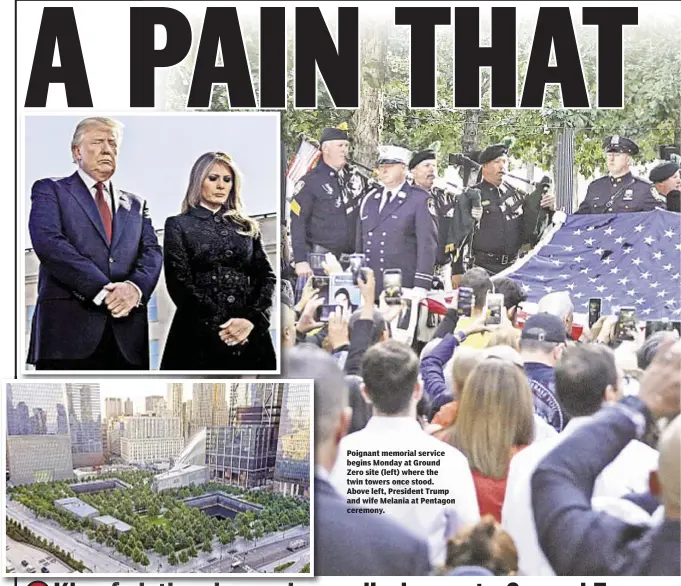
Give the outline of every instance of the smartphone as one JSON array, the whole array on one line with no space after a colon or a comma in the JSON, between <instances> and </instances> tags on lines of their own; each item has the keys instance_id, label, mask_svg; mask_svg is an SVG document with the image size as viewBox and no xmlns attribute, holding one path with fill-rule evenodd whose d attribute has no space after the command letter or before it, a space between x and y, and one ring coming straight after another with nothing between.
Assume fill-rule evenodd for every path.
<instances>
[{"instance_id":1,"label":"smartphone","mask_svg":"<svg viewBox=\"0 0 681 586\"><path fill-rule=\"evenodd\" d=\"M486 309L485 316L486 314L485 325L501 325L502 313L505 310L504 305L504 294L495 294L489 293L486 298Z\"/></svg>"},{"instance_id":2,"label":"smartphone","mask_svg":"<svg viewBox=\"0 0 681 586\"><path fill-rule=\"evenodd\" d=\"M458 287L457 314L461 317L471 317L475 301L474 293L472 288L464 287Z\"/></svg>"},{"instance_id":3,"label":"smartphone","mask_svg":"<svg viewBox=\"0 0 681 586\"><path fill-rule=\"evenodd\" d=\"M383 274L383 287L385 294L385 302L389 305L397 305L401 304L402 298L402 274L400 269L386 269Z\"/></svg>"},{"instance_id":4,"label":"smartphone","mask_svg":"<svg viewBox=\"0 0 681 586\"><path fill-rule=\"evenodd\" d=\"M313 276L311 285L313 289L318 289L318 298L325 298L328 302L329 296L329 276Z\"/></svg>"},{"instance_id":5,"label":"smartphone","mask_svg":"<svg viewBox=\"0 0 681 586\"><path fill-rule=\"evenodd\" d=\"M635 307L622 307L620 310L617 323L615 327L615 336L618 341L635 340L636 320Z\"/></svg>"},{"instance_id":6,"label":"smartphone","mask_svg":"<svg viewBox=\"0 0 681 586\"><path fill-rule=\"evenodd\" d=\"M353 281L353 285L358 285L358 279L360 272L361 268L365 266L366 260L366 256L363 254L352 254L350 257L350 267L352 275Z\"/></svg>"},{"instance_id":7,"label":"smartphone","mask_svg":"<svg viewBox=\"0 0 681 586\"><path fill-rule=\"evenodd\" d=\"M595 323L600 319L601 313L602 302L601 298L590 298L588 302L588 325L591 329Z\"/></svg>"},{"instance_id":8,"label":"smartphone","mask_svg":"<svg viewBox=\"0 0 681 586\"><path fill-rule=\"evenodd\" d=\"M336 309L337 305L333 304L329 305L323 305L317 308L317 312L315 317L316 321L321 322L328 322L330 316Z\"/></svg>"},{"instance_id":9,"label":"smartphone","mask_svg":"<svg viewBox=\"0 0 681 586\"><path fill-rule=\"evenodd\" d=\"M646 339L655 333L661 331L674 331L674 323L668 320L653 320L646 322L645 337Z\"/></svg>"},{"instance_id":10,"label":"smartphone","mask_svg":"<svg viewBox=\"0 0 681 586\"><path fill-rule=\"evenodd\" d=\"M324 274L324 268L322 263L326 260L326 256L324 253L309 253L309 263L314 275L323 276Z\"/></svg>"}]
</instances>

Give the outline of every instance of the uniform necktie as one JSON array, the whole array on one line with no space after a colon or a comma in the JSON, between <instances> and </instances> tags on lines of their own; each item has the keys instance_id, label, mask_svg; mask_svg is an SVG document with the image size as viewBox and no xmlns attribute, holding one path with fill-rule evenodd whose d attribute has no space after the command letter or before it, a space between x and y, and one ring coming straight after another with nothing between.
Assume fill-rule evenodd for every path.
<instances>
[{"instance_id":1,"label":"uniform necktie","mask_svg":"<svg viewBox=\"0 0 681 586\"><path fill-rule=\"evenodd\" d=\"M104 184L100 182L95 183L96 193L96 202L104 227L108 241L111 242L112 234L112 215L110 207L105 200L104 189Z\"/></svg>"},{"instance_id":2,"label":"uniform necktie","mask_svg":"<svg viewBox=\"0 0 681 586\"><path fill-rule=\"evenodd\" d=\"M387 191L383 194L379 210L379 214L383 210L384 206L391 201L392 197L392 193L391 191Z\"/></svg>"}]
</instances>

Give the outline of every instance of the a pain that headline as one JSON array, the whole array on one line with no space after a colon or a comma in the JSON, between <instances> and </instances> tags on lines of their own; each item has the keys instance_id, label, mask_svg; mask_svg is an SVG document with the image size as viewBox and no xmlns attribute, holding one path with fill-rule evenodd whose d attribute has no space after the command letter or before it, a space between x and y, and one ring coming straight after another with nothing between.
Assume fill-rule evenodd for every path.
<instances>
[{"instance_id":1,"label":"a pain that headline","mask_svg":"<svg viewBox=\"0 0 681 586\"><path fill-rule=\"evenodd\" d=\"M455 108L480 108L480 68L491 67L491 108L542 108L546 84L560 85L564 108L591 108L570 8L558 6L540 7L538 13L522 91L518 99L516 7L491 7L491 44L480 47L480 9L469 7L394 7L394 25L410 29L410 108L433 108L437 105L435 40L437 26L450 26L453 37L453 103ZM131 6L130 11L130 107L154 107L155 70L177 66L190 54L193 42L198 41L186 108L210 108L213 85L226 85L231 109L285 109L287 105L287 52L286 7L260 7L258 94L257 99L236 7L207 6L198 38L186 15L176 9L162 6ZM358 7L338 7L335 42L319 7L295 7L295 36L293 63L295 109L317 109L318 72L336 108L357 109L360 101L360 20ZM25 102L27 108L45 108L51 84L64 84L68 107L93 107L89 82L73 7L44 7ZM638 24L638 8L618 6L606 7L582 7L582 25L598 27L598 49L597 108L623 108L623 27ZM156 49L158 27L165 29L166 46ZM53 65L57 47L60 59L59 65ZM98 45L99 58L104 47ZM551 65L552 47L555 63Z\"/></svg>"}]
</instances>

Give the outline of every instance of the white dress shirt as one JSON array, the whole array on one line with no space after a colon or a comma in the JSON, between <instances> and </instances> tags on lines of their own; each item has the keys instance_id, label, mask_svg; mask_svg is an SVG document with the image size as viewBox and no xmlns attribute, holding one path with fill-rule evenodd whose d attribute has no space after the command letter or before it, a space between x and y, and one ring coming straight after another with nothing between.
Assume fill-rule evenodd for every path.
<instances>
[{"instance_id":1,"label":"white dress shirt","mask_svg":"<svg viewBox=\"0 0 681 586\"><path fill-rule=\"evenodd\" d=\"M107 180L109 181L103 182L105 198L104 198L113 215L118 208L119 203L117 195L114 190L111 180ZM98 181L91 177L80 168L77 171L80 177L85 184L96 203L96 198L97 190L95 186ZM113 199L113 209L111 208ZM113 197L111 196L113 191Z\"/></svg>"},{"instance_id":2,"label":"white dress shirt","mask_svg":"<svg viewBox=\"0 0 681 586\"><path fill-rule=\"evenodd\" d=\"M589 421L590 417L579 417L571 420L562 432L555 437L544 441L535 442L518 453L511 459L502 514L502 526L511 536L515 542L519 558L519 574L529 576L551 576L555 574L539 545L532 507L531 478L540 461L561 442L583 424ZM618 499L632 492L641 493L648 491L649 471L657 469L659 455L657 451L637 440L632 440L622 451L601 473L597 478L592 496L595 505L603 496Z\"/></svg>"},{"instance_id":3,"label":"white dress shirt","mask_svg":"<svg viewBox=\"0 0 681 586\"><path fill-rule=\"evenodd\" d=\"M383 508L388 515L428 541L431 564L435 567L444 565L446 553L446 540L455 534L462 526L477 523L480 518L478 502L467 458L457 449L426 433L412 417L395 417L373 416L363 429L348 435L341 440L337 461L331 473L332 484L343 497L347 496L347 470L346 459L348 450L376 451L437 450L445 453L438 468L437 489L446 486L451 492L445 498L455 498L455 503L450 505L430 504L375 504L371 508ZM380 479L395 479L397 476L376 476ZM438 458L422 456L420 460L432 460ZM393 497L408 497L411 495L383 495ZM392 458L377 456L384 461ZM434 498L429 495L422 495L417 497Z\"/></svg>"}]
</instances>

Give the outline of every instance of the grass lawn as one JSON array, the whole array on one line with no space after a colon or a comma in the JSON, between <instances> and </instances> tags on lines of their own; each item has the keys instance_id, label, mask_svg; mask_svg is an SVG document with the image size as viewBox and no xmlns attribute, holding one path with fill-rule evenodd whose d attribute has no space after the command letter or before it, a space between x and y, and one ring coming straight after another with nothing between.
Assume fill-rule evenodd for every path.
<instances>
[{"instance_id":1,"label":"grass lawn","mask_svg":"<svg viewBox=\"0 0 681 586\"><path fill-rule=\"evenodd\" d=\"M295 563L294 561L291 561L274 568L274 572L282 572L287 569Z\"/></svg>"},{"instance_id":2,"label":"grass lawn","mask_svg":"<svg viewBox=\"0 0 681 586\"><path fill-rule=\"evenodd\" d=\"M152 525L163 525L167 526L170 525L170 521L162 516L152 517L144 516L140 517L144 520Z\"/></svg>"}]
</instances>

